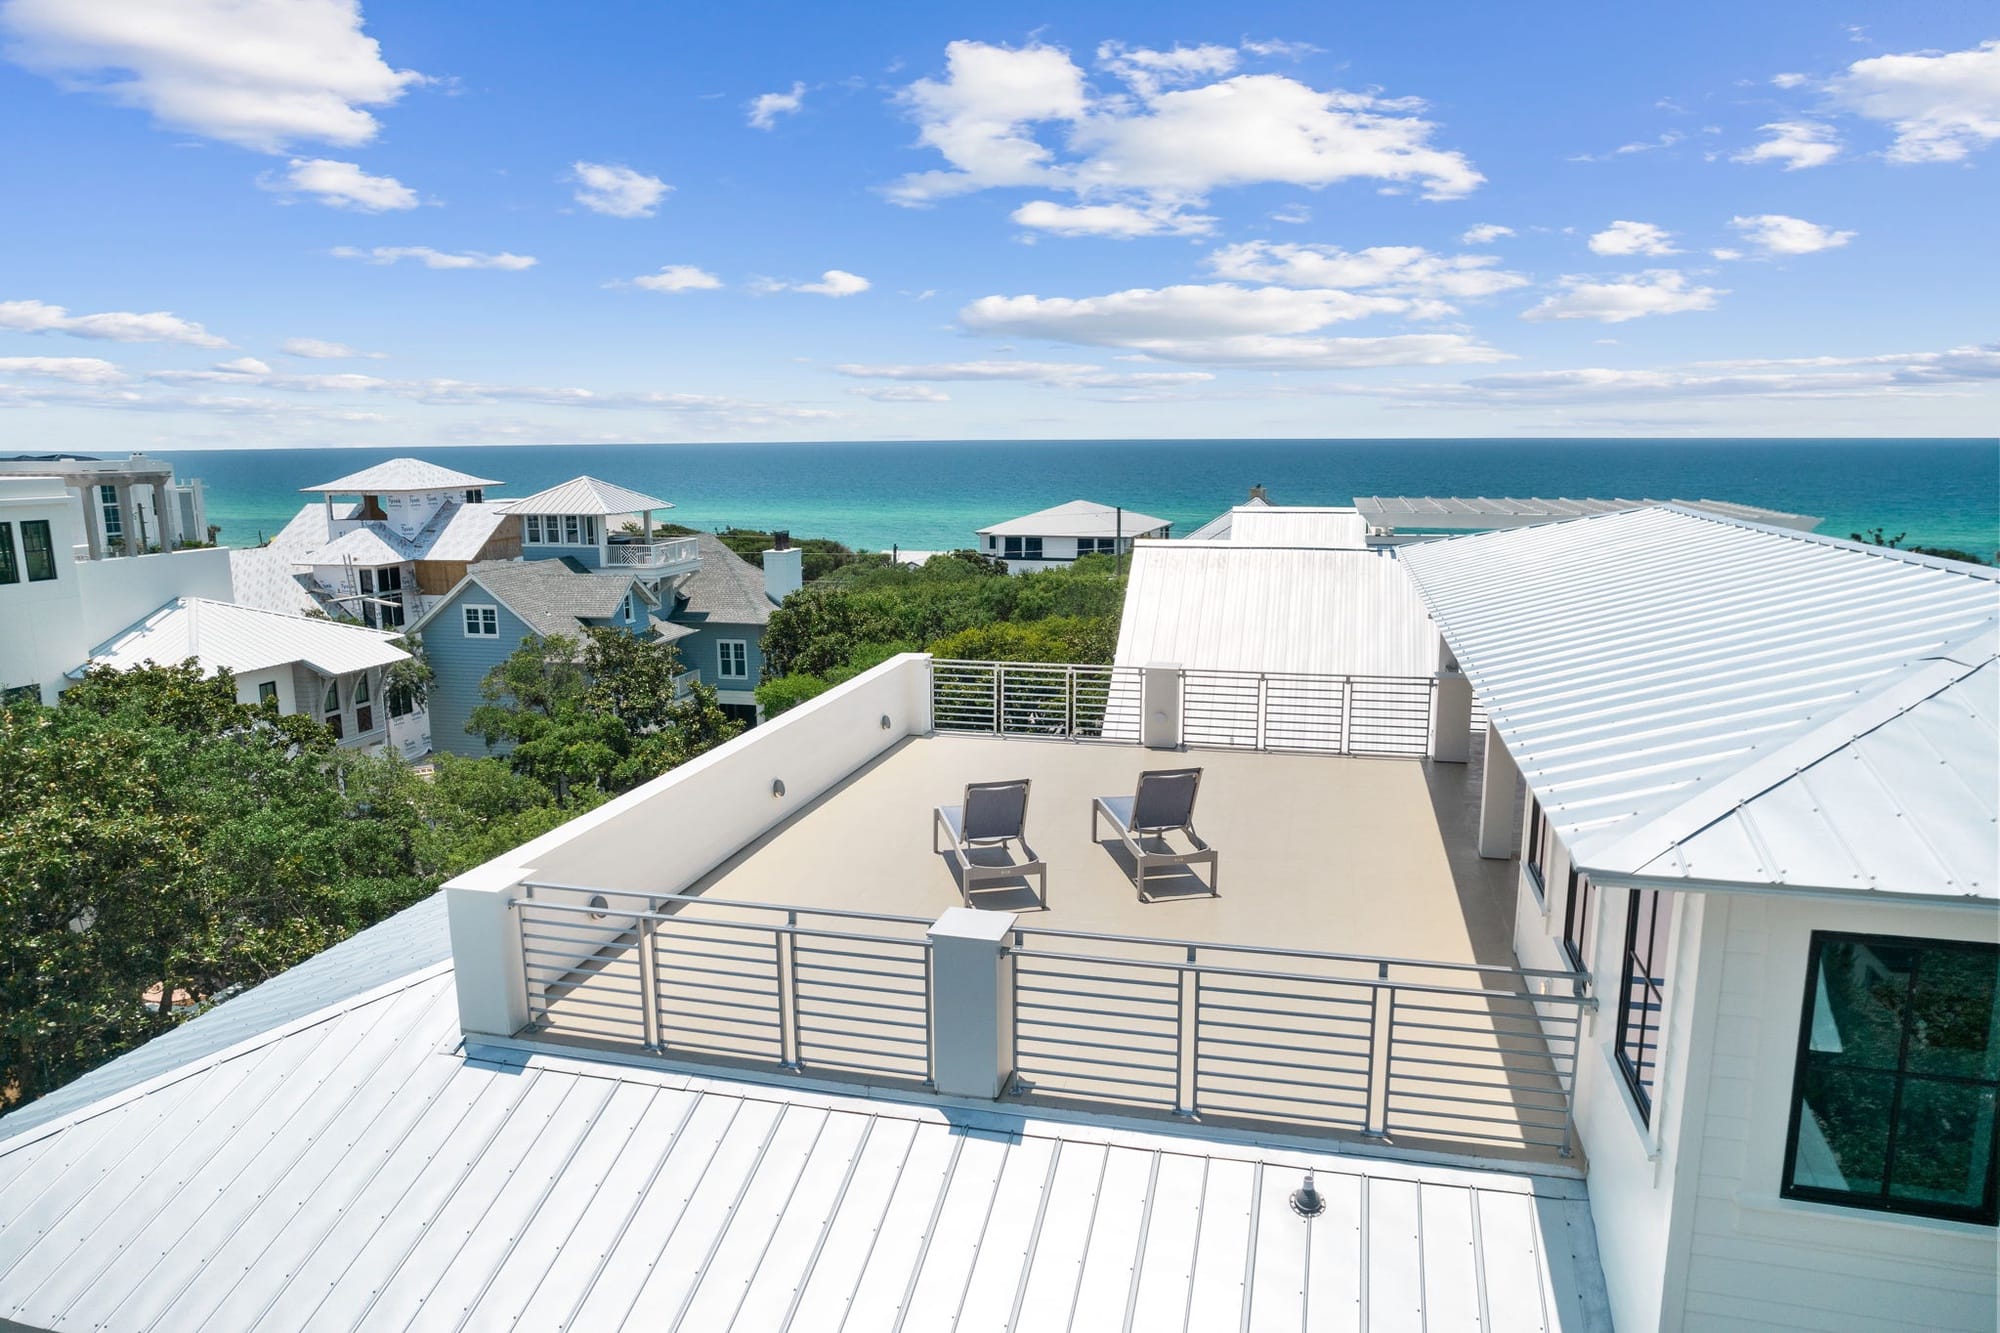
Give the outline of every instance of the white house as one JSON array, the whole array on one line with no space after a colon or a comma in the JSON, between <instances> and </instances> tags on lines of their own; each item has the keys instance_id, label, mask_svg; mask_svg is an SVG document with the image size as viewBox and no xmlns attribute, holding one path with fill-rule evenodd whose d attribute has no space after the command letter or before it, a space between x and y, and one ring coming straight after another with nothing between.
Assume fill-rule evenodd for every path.
<instances>
[{"instance_id":1,"label":"white house","mask_svg":"<svg viewBox=\"0 0 2000 1333\"><path fill-rule=\"evenodd\" d=\"M230 597L229 552L221 549L178 550L119 558L93 557L79 493L58 476L0 475L0 628L0 693L24 692L51 704L66 684L68 671L87 660L96 644L169 601L180 596Z\"/></svg>"},{"instance_id":2,"label":"white house","mask_svg":"<svg viewBox=\"0 0 2000 1333\"><path fill-rule=\"evenodd\" d=\"M211 544L215 536L207 528L204 487L200 479L177 479L171 463L136 453L122 459L102 459L86 455L61 453L0 457L0 477L58 477L79 503L81 541L88 546L92 559L174 550L184 546Z\"/></svg>"},{"instance_id":3,"label":"white house","mask_svg":"<svg viewBox=\"0 0 2000 1333\"><path fill-rule=\"evenodd\" d=\"M1272 692L1270 672L1206 666L943 662L904 654L456 879L433 899L0 1121L0 1318L33 1327L373 1326L870 1329L1993 1327L1999 776L1995 573L1671 508L1644 509L1415 547L1404 564L1342 550L1413 580L1434 636L1358 733L1355 697ZM999 780L1031 782L1021 830L1048 874L967 887L933 811ZM1151 770L1190 769L1192 822L1217 860L1168 865L1141 895L1128 843L1093 826ZM1493 718L1483 747L1470 748L1474 691ZM1140 844L1148 856L1189 845L1172 829ZM988 871L1025 848L969 852Z\"/></svg>"},{"instance_id":4,"label":"white house","mask_svg":"<svg viewBox=\"0 0 2000 1333\"><path fill-rule=\"evenodd\" d=\"M149 663L176 664L192 658L208 673L232 671L241 702L276 701L281 712L307 715L329 726L344 747L371 750L387 747L413 760L432 749L426 708L387 689L386 671L411 655L394 643L395 633L319 618L291 615L197 597L180 597L103 642L72 676L80 676L85 666L108 666L122 671Z\"/></svg>"},{"instance_id":5,"label":"white house","mask_svg":"<svg viewBox=\"0 0 2000 1333\"><path fill-rule=\"evenodd\" d=\"M978 548L983 554L1006 561L1009 571L1018 573L1066 566L1085 554L1128 554L1135 539L1169 536L1170 522L1152 516L1084 500L1076 500L977 530Z\"/></svg>"}]
</instances>

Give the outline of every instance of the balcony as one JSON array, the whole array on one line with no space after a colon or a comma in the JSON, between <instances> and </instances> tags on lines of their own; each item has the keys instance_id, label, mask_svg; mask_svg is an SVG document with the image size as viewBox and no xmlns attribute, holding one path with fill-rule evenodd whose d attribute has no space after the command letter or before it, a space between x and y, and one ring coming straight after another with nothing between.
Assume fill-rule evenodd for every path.
<instances>
[{"instance_id":1,"label":"balcony","mask_svg":"<svg viewBox=\"0 0 2000 1333\"><path fill-rule=\"evenodd\" d=\"M611 540L606 548L605 568L657 574L677 574L691 571L699 566L699 545L696 537L679 537L650 542Z\"/></svg>"},{"instance_id":2,"label":"balcony","mask_svg":"<svg viewBox=\"0 0 2000 1333\"><path fill-rule=\"evenodd\" d=\"M1431 725L1431 682L1220 680L1219 674L953 664L912 656L891 662L527 848L514 863L483 868L455 891L483 894L509 991L508 1006L468 1028L691 1062L796 1072L939 1095L1066 1107L1550 1162L1570 1155L1569 1090L1590 998L1584 976L1518 968L1510 946L1517 865L1477 855L1480 765L1355 755L1352 741L1403 750ZM1169 884L1142 903L1116 844L1091 840L1090 799L1130 791L1141 768L1203 766L1197 825L1221 854L1218 897L1196 883ZM1024 777L1033 783L1027 828L1049 871L1047 902L1026 883L981 888L966 913L951 858L932 852L929 812L974 781ZM1125 738L1159 722L1149 691L1170 686L1187 730L1234 738L1169 754ZM1200 722L1215 691L1252 705ZM1322 701L1309 727L1293 701L1304 693Z\"/></svg>"}]
</instances>

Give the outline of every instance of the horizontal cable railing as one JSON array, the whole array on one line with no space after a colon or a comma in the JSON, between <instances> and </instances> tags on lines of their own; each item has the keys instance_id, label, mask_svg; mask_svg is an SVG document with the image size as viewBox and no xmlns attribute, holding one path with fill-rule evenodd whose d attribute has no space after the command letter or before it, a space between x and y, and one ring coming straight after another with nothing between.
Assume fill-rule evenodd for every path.
<instances>
[{"instance_id":1,"label":"horizontal cable railing","mask_svg":"<svg viewBox=\"0 0 2000 1333\"><path fill-rule=\"evenodd\" d=\"M1145 1108L1245 1124L1570 1152L1574 1075L1586 1017L1595 1007L1586 974L1020 927L1009 932L1001 962L1008 981L1004 1018L1012 1093L1072 1104ZM511 903L518 911L530 1028L556 1036L640 1048L657 1053L929 1084L936 1075L938 1017L930 918L643 894L535 882Z\"/></svg>"},{"instance_id":2,"label":"horizontal cable railing","mask_svg":"<svg viewBox=\"0 0 2000 1333\"><path fill-rule=\"evenodd\" d=\"M1329 675L1177 668L1180 742L1189 746L1354 755L1421 756L1428 752L1435 682L1431 677ZM932 663L933 726L941 731L1138 742L1147 669L1127 666L1014 663L937 660Z\"/></svg>"},{"instance_id":3,"label":"horizontal cable railing","mask_svg":"<svg viewBox=\"0 0 2000 1333\"><path fill-rule=\"evenodd\" d=\"M513 902L519 913L530 1025L554 1035L643 1046L647 1050L926 1081L931 1077L931 961L927 918L728 901L691 895L611 893L578 886L531 882Z\"/></svg>"},{"instance_id":4,"label":"horizontal cable railing","mask_svg":"<svg viewBox=\"0 0 2000 1333\"><path fill-rule=\"evenodd\" d=\"M1015 982L1014 1063L1018 1092L1066 1101L1123 1103L1230 1120L1570 1151L1570 1104L1583 1017L1595 1007L1584 974L1020 928L1011 935Z\"/></svg>"}]
</instances>

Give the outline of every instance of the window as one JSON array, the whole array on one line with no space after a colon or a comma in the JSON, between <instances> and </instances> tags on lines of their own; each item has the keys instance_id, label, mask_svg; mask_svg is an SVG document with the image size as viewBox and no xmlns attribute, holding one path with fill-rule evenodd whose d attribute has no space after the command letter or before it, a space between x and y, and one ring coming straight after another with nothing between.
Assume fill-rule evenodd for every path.
<instances>
[{"instance_id":1,"label":"window","mask_svg":"<svg viewBox=\"0 0 2000 1333\"><path fill-rule=\"evenodd\" d=\"M483 503L483 489L476 488L474 489L468 489L465 493L465 502L468 504L478 504Z\"/></svg>"},{"instance_id":2,"label":"window","mask_svg":"<svg viewBox=\"0 0 2000 1333\"><path fill-rule=\"evenodd\" d=\"M1077 544L1079 556L1095 554L1117 554L1117 538L1079 538Z\"/></svg>"},{"instance_id":3,"label":"window","mask_svg":"<svg viewBox=\"0 0 2000 1333\"><path fill-rule=\"evenodd\" d=\"M464 624L464 632L467 637L498 637L497 609L492 606L466 606L462 608Z\"/></svg>"},{"instance_id":4,"label":"window","mask_svg":"<svg viewBox=\"0 0 2000 1333\"><path fill-rule=\"evenodd\" d=\"M1619 1007L1617 1057L1644 1118L1650 1121L1662 1024L1664 1020L1665 965L1673 910L1673 896L1656 890L1632 890L1630 896Z\"/></svg>"},{"instance_id":5,"label":"window","mask_svg":"<svg viewBox=\"0 0 2000 1333\"><path fill-rule=\"evenodd\" d=\"M581 530L578 516L570 515L563 517L564 543L570 545L581 545Z\"/></svg>"},{"instance_id":6,"label":"window","mask_svg":"<svg viewBox=\"0 0 2000 1333\"><path fill-rule=\"evenodd\" d=\"M628 592L622 602L622 619L624 623L630 624L634 618L634 595Z\"/></svg>"},{"instance_id":7,"label":"window","mask_svg":"<svg viewBox=\"0 0 2000 1333\"><path fill-rule=\"evenodd\" d=\"M382 628L401 628L405 623L405 605L403 595L402 570L400 566L390 566L377 571L377 589L380 602Z\"/></svg>"},{"instance_id":8,"label":"window","mask_svg":"<svg viewBox=\"0 0 2000 1333\"><path fill-rule=\"evenodd\" d=\"M1986 943L1815 933L1811 941L1782 1192L1792 1198L1993 1224L1996 1220L1996 1159L2000 1157L2000 1116L1996 1116L1996 1092L2000 1090L2000 1033L1996 1033L2000 946Z\"/></svg>"},{"instance_id":9,"label":"window","mask_svg":"<svg viewBox=\"0 0 2000 1333\"><path fill-rule=\"evenodd\" d=\"M1563 944L1573 966L1582 970L1589 970L1586 954L1596 922L1595 903L1595 887L1587 876L1581 874L1572 866L1568 875L1563 936Z\"/></svg>"},{"instance_id":10,"label":"window","mask_svg":"<svg viewBox=\"0 0 2000 1333\"><path fill-rule=\"evenodd\" d=\"M1005 537L1004 554L1007 559L1023 559L1038 560L1042 558L1042 547L1043 539L1039 537Z\"/></svg>"},{"instance_id":11,"label":"window","mask_svg":"<svg viewBox=\"0 0 2000 1333\"><path fill-rule=\"evenodd\" d=\"M986 540L986 545L989 550L997 549L999 544L999 538L992 536L988 536Z\"/></svg>"},{"instance_id":12,"label":"window","mask_svg":"<svg viewBox=\"0 0 2000 1333\"><path fill-rule=\"evenodd\" d=\"M20 571L13 539L13 524L6 522L0 522L0 584L12 584L20 582Z\"/></svg>"},{"instance_id":13,"label":"window","mask_svg":"<svg viewBox=\"0 0 2000 1333\"><path fill-rule=\"evenodd\" d=\"M720 679L747 679L747 642L740 640L720 640L718 644L718 674Z\"/></svg>"},{"instance_id":14,"label":"window","mask_svg":"<svg viewBox=\"0 0 2000 1333\"><path fill-rule=\"evenodd\" d=\"M53 580L58 576L50 525L47 520L28 520L21 524L27 579L32 582Z\"/></svg>"},{"instance_id":15,"label":"window","mask_svg":"<svg viewBox=\"0 0 2000 1333\"><path fill-rule=\"evenodd\" d=\"M99 500L101 505L105 537L109 542L123 539L122 512L119 506L117 488L112 485L99 485Z\"/></svg>"},{"instance_id":16,"label":"window","mask_svg":"<svg viewBox=\"0 0 2000 1333\"><path fill-rule=\"evenodd\" d=\"M1554 837L1553 830L1538 800L1530 793L1528 800L1528 827L1524 847L1524 864L1529 874L1529 879L1538 900L1545 899L1549 867L1553 859Z\"/></svg>"},{"instance_id":17,"label":"window","mask_svg":"<svg viewBox=\"0 0 2000 1333\"><path fill-rule=\"evenodd\" d=\"M524 541L529 544L542 544L542 524L541 517L537 515L526 515L524 519Z\"/></svg>"},{"instance_id":18,"label":"window","mask_svg":"<svg viewBox=\"0 0 2000 1333\"><path fill-rule=\"evenodd\" d=\"M258 699L260 704L269 701L276 701L278 697L278 687L276 683L267 681L258 684Z\"/></svg>"},{"instance_id":19,"label":"window","mask_svg":"<svg viewBox=\"0 0 2000 1333\"><path fill-rule=\"evenodd\" d=\"M385 690L388 714L391 719L397 719L411 715L415 711L413 698L408 691L391 688Z\"/></svg>"},{"instance_id":20,"label":"window","mask_svg":"<svg viewBox=\"0 0 2000 1333\"><path fill-rule=\"evenodd\" d=\"M358 680L354 690L353 700L358 734L373 731L373 717L372 698L367 676L365 672Z\"/></svg>"},{"instance_id":21,"label":"window","mask_svg":"<svg viewBox=\"0 0 2000 1333\"><path fill-rule=\"evenodd\" d=\"M39 705L42 701L41 688L38 683L11 687L0 687L0 709L22 704L32 704Z\"/></svg>"},{"instance_id":22,"label":"window","mask_svg":"<svg viewBox=\"0 0 2000 1333\"><path fill-rule=\"evenodd\" d=\"M331 729L336 740L342 739L344 735L343 721L340 710L339 690L337 681L330 681L322 703L323 720Z\"/></svg>"}]
</instances>

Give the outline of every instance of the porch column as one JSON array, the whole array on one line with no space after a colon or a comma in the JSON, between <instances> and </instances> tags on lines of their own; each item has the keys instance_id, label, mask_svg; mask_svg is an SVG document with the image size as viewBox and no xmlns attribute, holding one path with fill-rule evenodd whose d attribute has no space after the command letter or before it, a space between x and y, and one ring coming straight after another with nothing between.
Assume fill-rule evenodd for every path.
<instances>
[{"instance_id":1,"label":"porch column","mask_svg":"<svg viewBox=\"0 0 2000 1333\"><path fill-rule=\"evenodd\" d=\"M1518 768L1501 739L1497 729L1489 724L1485 740L1477 849L1483 858L1504 859L1512 857L1517 851L1520 828L1513 814L1519 779Z\"/></svg>"},{"instance_id":2,"label":"porch column","mask_svg":"<svg viewBox=\"0 0 2000 1333\"><path fill-rule=\"evenodd\" d=\"M599 561L598 568L609 568L608 547L608 523L609 515L600 515L596 524Z\"/></svg>"},{"instance_id":3,"label":"porch column","mask_svg":"<svg viewBox=\"0 0 2000 1333\"><path fill-rule=\"evenodd\" d=\"M1470 759L1471 712L1472 690L1449 647L1439 638L1439 668L1431 723L1430 754L1438 762L1465 763Z\"/></svg>"},{"instance_id":4,"label":"porch column","mask_svg":"<svg viewBox=\"0 0 2000 1333\"><path fill-rule=\"evenodd\" d=\"M1016 922L1016 914L955 907L947 909L930 928L934 1020L931 1051L934 1086L939 1095L990 1099L999 1098L1012 1072L1013 979L1011 963L1003 948Z\"/></svg>"},{"instance_id":5,"label":"porch column","mask_svg":"<svg viewBox=\"0 0 2000 1333\"><path fill-rule=\"evenodd\" d=\"M103 531L100 483L88 482L83 486L83 516L87 543L92 559L102 559L108 554Z\"/></svg>"},{"instance_id":6,"label":"porch column","mask_svg":"<svg viewBox=\"0 0 2000 1333\"><path fill-rule=\"evenodd\" d=\"M154 501L155 522L158 529L155 540L164 552L174 549L174 538L178 531L177 521L170 522L170 511L164 482L156 481L151 484Z\"/></svg>"},{"instance_id":7,"label":"porch column","mask_svg":"<svg viewBox=\"0 0 2000 1333\"><path fill-rule=\"evenodd\" d=\"M133 487L128 483L119 483L116 488L121 526L121 538L124 555L138 555L143 549L140 543L140 534Z\"/></svg>"}]
</instances>

